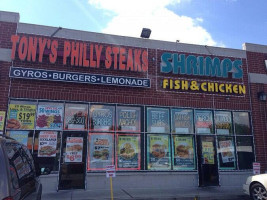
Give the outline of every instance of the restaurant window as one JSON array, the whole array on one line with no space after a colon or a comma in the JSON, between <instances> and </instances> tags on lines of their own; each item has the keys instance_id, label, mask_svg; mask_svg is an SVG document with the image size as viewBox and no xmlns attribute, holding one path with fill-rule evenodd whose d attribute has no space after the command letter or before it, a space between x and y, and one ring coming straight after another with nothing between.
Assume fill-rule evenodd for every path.
<instances>
[{"instance_id":1,"label":"restaurant window","mask_svg":"<svg viewBox=\"0 0 267 200\"><path fill-rule=\"evenodd\" d=\"M163 108L153 108L149 107L148 109L147 107L147 132L152 133L168 133L170 132L169 113L169 109Z\"/></svg>"},{"instance_id":2,"label":"restaurant window","mask_svg":"<svg viewBox=\"0 0 267 200\"><path fill-rule=\"evenodd\" d=\"M247 112L233 112L233 118L235 130L235 134L238 135L249 135L253 134L251 132L250 122L249 113Z\"/></svg>"},{"instance_id":3,"label":"restaurant window","mask_svg":"<svg viewBox=\"0 0 267 200\"><path fill-rule=\"evenodd\" d=\"M212 111L204 110L196 110L195 113L195 123L196 133L199 134L209 134L213 133L213 118Z\"/></svg>"},{"instance_id":4,"label":"restaurant window","mask_svg":"<svg viewBox=\"0 0 267 200\"><path fill-rule=\"evenodd\" d=\"M140 132L141 130L141 122L140 124L141 118L140 120L141 111L140 107L133 107L119 106L118 105L116 114L117 124L117 131L122 132Z\"/></svg>"},{"instance_id":5,"label":"restaurant window","mask_svg":"<svg viewBox=\"0 0 267 200\"><path fill-rule=\"evenodd\" d=\"M253 137L245 136L241 136L237 137L237 142L236 140L237 146L238 164L240 170L245 169L252 169L252 162L253 164L255 157L254 159L253 142Z\"/></svg>"},{"instance_id":6,"label":"restaurant window","mask_svg":"<svg viewBox=\"0 0 267 200\"><path fill-rule=\"evenodd\" d=\"M173 169L176 170L194 170L196 165L195 164L195 151L194 140L193 136L181 135L173 135L172 140L173 144L172 157Z\"/></svg>"},{"instance_id":7,"label":"restaurant window","mask_svg":"<svg viewBox=\"0 0 267 200\"><path fill-rule=\"evenodd\" d=\"M231 112L223 111L215 111L215 126L216 134L223 135L232 135L232 121Z\"/></svg>"},{"instance_id":8,"label":"restaurant window","mask_svg":"<svg viewBox=\"0 0 267 200\"><path fill-rule=\"evenodd\" d=\"M225 136L218 136L217 139L217 144L218 148L217 150L218 158L219 168L223 170L223 169L227 170L236 169L236 163L235 148L234 141L233 137Z\"/></svg>"},{"instance_id":9,"label":"restaurant window","mask_svg":"<svg viewBox=\"0 0 267 200\"><path fill-rule=\"evenodd\" d=\"M90 116L89 114L90 120L90 130L93 131L112 131L116 130L114 128L115 111L115 107L114 106L102 105L91 105L90 108Z\"/></svg>"},{"instance_id":10,"label":"restaurant window","mask_svg":"<svg viewBox=\"0 0 267 200\"><path fill-rule=\"evenodd\" d=\"M187 109L172 109L171 112L171 132L174 133L178 133L187 134L194 133L193 128L193 110Z\"/></svg>"},{"instance_id":11,"label":"restaurant window","mask_svg":"<svg viewBox=\"0 0 267 200\"><path fill-rule=\"evenodd\" d=\"M32 150L33 138L33 131L7 131L6 134L8 136L12 138L13 138L20 143L25 145L30 151Z\"/></svg>"}]
</instances>

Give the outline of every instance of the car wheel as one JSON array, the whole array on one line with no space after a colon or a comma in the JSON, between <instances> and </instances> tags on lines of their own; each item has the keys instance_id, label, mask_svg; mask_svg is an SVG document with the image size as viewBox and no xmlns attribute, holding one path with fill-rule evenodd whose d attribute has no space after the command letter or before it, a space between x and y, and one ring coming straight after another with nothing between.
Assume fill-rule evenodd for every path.
<instances>
[{"instance_id":1,"label":"car wheel","mask_svg":"<svg viewBox=\"0 0 267 200\"><path fill-rule=\"evenodd\" d=\"M256 183L252 185L250 190L251 198L254 200L267 200L267 193L265 187L258 183Z\"/></svg>"}]
</instances>

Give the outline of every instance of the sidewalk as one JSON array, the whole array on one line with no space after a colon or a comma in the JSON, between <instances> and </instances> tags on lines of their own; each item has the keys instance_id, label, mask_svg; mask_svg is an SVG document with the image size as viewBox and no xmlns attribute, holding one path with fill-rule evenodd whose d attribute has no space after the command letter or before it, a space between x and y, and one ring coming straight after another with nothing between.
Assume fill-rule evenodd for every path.
<instances>
[{"instance_id":1,"label":"sidewalk","mask_svg":"<svg viewBox=\"0 0 267 200\"><path fill-rule=\"evenodd\" d=\"M206 187L202 188L196 187L198 188L185 188L163 189L151 189L147 188L143 189L124 189L122 188L118 189L114 189L114 200L126 200L130 199L143 200L249 200L248 196L244 194L241 187ZM42 199L45 200L63 200L102 200L100 199L106 200L110 199L110 190L89 190L77 190L55 191L43 191Z\"/></svg>"}]
</instances>

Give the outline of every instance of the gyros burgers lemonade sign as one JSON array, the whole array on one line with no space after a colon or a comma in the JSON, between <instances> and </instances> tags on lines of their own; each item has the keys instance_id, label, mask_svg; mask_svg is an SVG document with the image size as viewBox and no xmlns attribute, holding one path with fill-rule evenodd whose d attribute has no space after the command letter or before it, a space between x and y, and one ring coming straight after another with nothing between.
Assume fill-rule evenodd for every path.
<instances>
[{"instance_id":1,"label":"gyros burgers lemonade sign","mask_svg":"<svg viewBox=\"0 0 267 200\"><path fill-rule=\"evenodd\" d=\"M66 140L66 149L65 162L82 162L83 150L83 137L67 137Z\"/></svg>"}]
</instances>

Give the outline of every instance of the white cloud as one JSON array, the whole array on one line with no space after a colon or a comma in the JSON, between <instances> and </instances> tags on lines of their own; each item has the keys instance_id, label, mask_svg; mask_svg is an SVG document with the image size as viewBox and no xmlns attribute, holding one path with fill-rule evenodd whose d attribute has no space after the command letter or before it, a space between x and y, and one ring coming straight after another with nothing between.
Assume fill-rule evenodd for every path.
<instances>
[{"instance_id":1,"label":"white cloud","mask_svg":"<svg viewBox=\"0 0 267 200\"><path fill-rule=\"evenodd\" d=\"M178 4L182 1L191 1L189 0L119 0L88 0L89 4L106 12L112 13L111 18L106 27L101 31L105 33L112 34L135 37L139 37L141 32L142 28L150 28L152 31L150 38L158 40L170 41L174 42L178 40L183 43L188 43L214 46L219 45L212 38L212 36L204 28L199 25L203 22L203 18L198 18L194 19L186 16L180 16L170 10L167 9L167 6Z\"/></svg>"}]
</instances>

